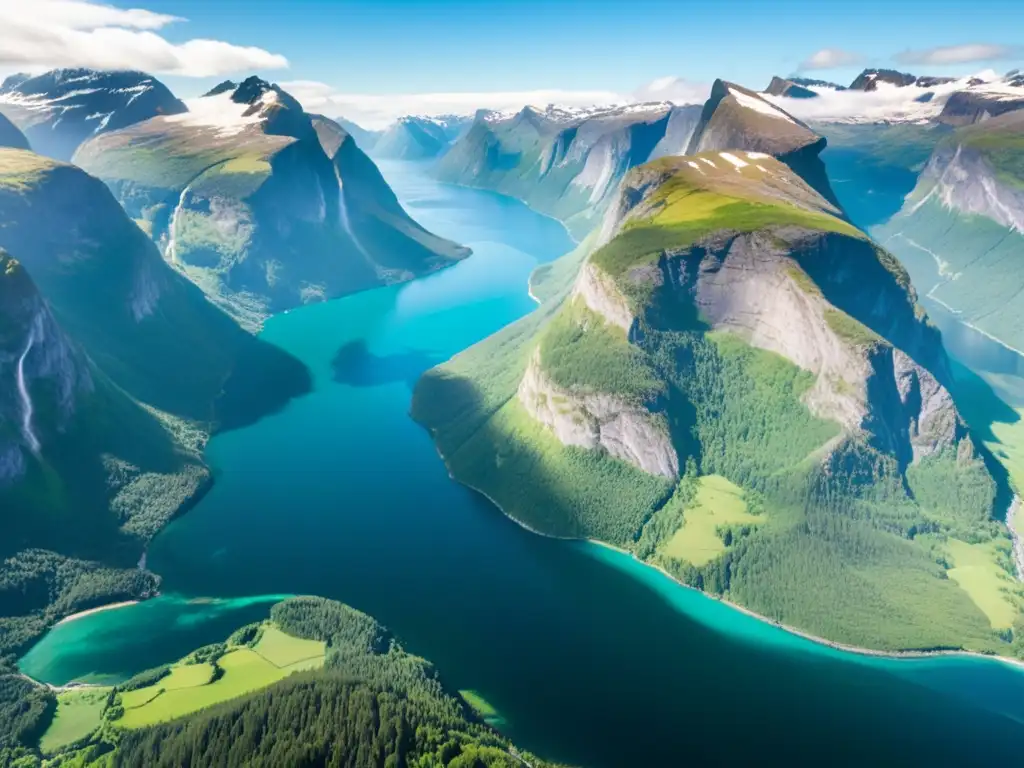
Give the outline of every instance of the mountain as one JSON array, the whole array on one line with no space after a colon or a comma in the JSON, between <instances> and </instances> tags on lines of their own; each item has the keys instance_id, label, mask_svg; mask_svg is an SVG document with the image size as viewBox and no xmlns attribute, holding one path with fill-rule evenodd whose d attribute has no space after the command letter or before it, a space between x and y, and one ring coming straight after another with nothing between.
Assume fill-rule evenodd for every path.
<instances>
[{"instance_id":1,"label":"mountain","mask_svg":"<svg viewBox=\"0 0 1024 768\"><path fill-rule=\"evenodd\" d=\"M371 152L383 131L365 129L354 122L341 117L337 117L332 120L339 125L345 132L352 136L358 146L365 152Z\"/></svg>"},{"instance_id":2,"label":"mountain","mask_svg":"<svg viewBox=\"0 0 1024 768\"><path fill-rule=\"evenodd\" d=\"M375 167L353 143L347 144L342 165L326 152L313 119L287 91L252 76L239 84L227 80L203 97L190 102L188 113L152 119L90 139L76 153L74 162L103 180L162 250L165 259L189 276L214 302L251 330L257 328L268 315L296 306L418 276L462 259L469 251L425 232L403 213ZM342 192L345 185L378 194L374 199Z\"/></svg>"},{"instance_id":3,"label":"mountain","mask_svg":"<svg viewBox=\"0 0 1024 768\"><path fill-rule=\"evenodd\" d=\"M1003 77L989 71L959 78L923 77L887 70L865 70L845 89L823 81L774 79L765 92L766 98L790 113L814 126L823 123L881 124L934 122L955 126L972 124L1024 106L1024 81L1012 72ZM786 91L784 83L794 83L815 96L809 97L801 91Z\"/></svg>"},{"instance_id":4,"label":"mountain","mask_svg":"<svg viewBox=\"0 0 1024 768\"><path fill-rule=\"evenodd\" d=\"M234 321L212 305L186 278L166 264L151 241L127 216L102 182L76 167L21 150L0 150L0 245L27 268L60 322L98 366L130 396L158 409L209 428L229 428L250 422L282 406L290 397L308 391L309 373L294 358L244 332ZM262 380L260 390L249 393L248 381Z\"/></svg>"},{"instance_id":5,"label":"mountain","mask_svg":"<svg viewBox=\"0 0 1024 768\"><path fill-rule=\"evenodd\" d=\"M65 614L107 602L152 594L156 577L136 566L148 541L166 522L195 502L211 481L200 454L210 432L242 426L280 408L310 388L309 371L291 356L253 337L206 300L199 289L165 263L150 240L125 214L103 183L78 168L22 150L0 148L0 406L0 606L0 662Z\"/></svg>"},{"instance_id":6,"label":"mountain","mask_svg":"<svg viewBox=\"0 0 1024 768\"><path fill-rule=\"evenodd\" d=\"M161 82L143 72L125 71L104 72L87 69L58 69L33 77L17 75L7 79L0 91L0 110L21 128L35 151L60 160L69 160L81 143L92 136L119 129L158 115L172 115L186 112L186 107Z\"/></svg>"},{"instance_id":7,"label":"mountain","mask_svg":"<svg viewBox=\"0 0 1024 768\"><path fill-rule=\"evenodd\" d=\"M704 105L699 122L689 141L687 153L694 154L707 151L740 148L771 156L785 163L831 203L837 204L820 154L828 142L806 125L754 92L730 82L716 79L708 100Z\"/></svg>"},{"instance_id":8,"label":"mountain","mask_svg":"<svg viewBox=\"0 0 1024 768\"><path fill-rule=\"evenodd\" d=\"M0 617L0 663L61 616L102 603L149 595L157 588L155 576L136 567L149 539L174 515L205 489L211 476L198 455L203 441L186 422L138 404L105 376L61 326L22 265L0 249L0 362L0 432L0 567Z\"/></svg>"},{"instance_id":9,"label":"mountain","mask_svg":"<svg viewBox=\"0 0 1024 768\"><path fill-rule=\"evenodd\" d=\"M1007 653L1002 619L987 617L985 600L949 571L967 550L1008 568L1008 531L992 519L996 487L949 394L950 369L938 332L928 321L899 262L849 223L838 208L784 163L757 150L720 149L650 162L628 172L602 226L560 264L548 266L530 286L544 302L536 312L423 376L414 393L413 416L430 430L454 478L490 497L510 516L542 534L607 541L665 569L676 578L786 624L835 641L882 649L966 647ZM1021 595L999 593L1019 612Z\"/></svg>"},{"instance_id":10,"label":"mountain","mask_svg":"<svg viewBox=\"0 0 1024 768\"><path fill-rule=\"evenodd\" d=\"M468 116L447 115L437 117L415 116L402 117L379 136L373 147L373 154L378 157L392 159L419 160L437 157L447 151L450 146L473 122L473 118Z\"/></svg>"},{"instance_id":11,"label":"mountain","mask_svg":"<svg viewBox=\"0 0 1024 768\"><path fill-rule=\"evenodd\" d=\"M875 235L907 265L916 285L971 324L1015 349L1024 350L1024 315L1019 297L1024 289L1024 273L1019 268L1019 256L1024 250L1024 109L955 130L938 144L901 210L884 225L875 230Z\"/></svg>"},{"instance_id":12,"label":"mountain","mask_svg":"<svg viewBox=\"0 0 1024 768\"><path fill-rule=\"evenodd\" d=\"M797 83L793 80L785 79L775 76L765 90L764 93L779 96L784 96L792 98L816 98L818 94L806 87Z\"/></svg>"},{"instance_id":13,"label":"mountain","mask_svg":"<svg viewBox=\"0 0 1024 768\"><path fill-rule=\"evenodd\" d=\"M654 103L605 108L584 109L550 106L543 110L529 106L516 113L479 113L470 128L435 165L435 173L441 180L498 191L521 199L539 211L563 221L574 236L582 237L593 227L612 200L619 181L629 168L653 158L683 152L699 119L700 107Z\"/></svg>"}]
</instances>

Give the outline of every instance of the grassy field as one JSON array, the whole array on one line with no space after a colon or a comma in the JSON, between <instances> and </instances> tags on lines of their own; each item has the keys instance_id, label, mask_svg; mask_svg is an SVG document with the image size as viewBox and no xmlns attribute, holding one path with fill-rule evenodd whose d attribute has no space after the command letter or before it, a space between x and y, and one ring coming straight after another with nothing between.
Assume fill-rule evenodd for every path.
<instances>
[{"instance_id":1,"label":"grassy field","mask_svg":"<svg viewBox=\"0 0 1024 768\"><path fill-rule=\"evenodd\" d=\"M315 662L315 666L322 664L325 651L324 643L316 641L297 638L283 632L275 626L269 624L263 631L259 640L253 650L273 665L282 669L287 668L291 671L300 668L308 668L302 665L308 662Z\"/></svg>"},{"instance_id":2,"label":"grassy field","mask_svg":"<svg viewBox=\"0 0 1024 768\"><path fill-rule=\"evenodd\" d=\"M477 692L473 690L460 690L459 693L466 702L480 718L493 727L500 727L505 721L496 708L491 704Z\"/></svg>"},{"instance_id":3,"label":"grassy field","mask_svg":"<svg viewBox=\"0 0 1024 768\"><path fill-rule=\"evenodd\" d=\"M994 629L1005 629L1011 627L1020 610L1019 585L998 565L994 542L974 544L951 538L945 543L953 567L948 572L948 576L958 584L971 598L974 603L985 613Z\"/></svg>"},{"instance_id":4,"label":"grassy field","mask_svg":"<svg viewBox=\"0 0 1024 768\"><path fill-rule=\"evenodd\" d=\"M168 721L272 684L299 670L318 668L324 664L326 649L325 643L291 637L269 623L254 648L238 647L231 649L215 662L221 673L216 677L213 664L176 665L169 676L150 686L121 694L121 702L125 710L124 715L115 722L120 727L132 729Z\"/></svg>"},{"instance_id":5,"label":"grassy field","mask_svg":"<svg viewBox=\"0 0 1024 768\"><path fill-rule=\"evenodd\" d=\"M663 546L661 552L670 557L686 561L697 566L710 562L726 550L726 546L716 529L724 525L749 525L763 522L764 516L756 516L748 513L742 489L723 477L716 475L700 477L698 490L693 503L684 511L684 523Z\"/></svg>"},{"instance_id":6,"label":"grassy field","mask_svg":"<svg viewBox=\"0 0 1024 768\"><path fill-rule=\"evenodd\" d=\"M86 688L61 692L57 698L57 708L54 718L41 738L40 749L45 754L52 754L87 737L101 725L103 712L110 690L109 688Z\"/></svg>"}]
</instances>

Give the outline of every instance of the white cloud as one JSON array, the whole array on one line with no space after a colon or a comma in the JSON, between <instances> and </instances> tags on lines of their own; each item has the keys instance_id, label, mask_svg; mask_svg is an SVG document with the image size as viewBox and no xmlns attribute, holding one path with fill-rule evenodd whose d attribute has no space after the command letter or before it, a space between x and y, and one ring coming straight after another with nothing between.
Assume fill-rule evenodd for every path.
<instances>
[{"instance_id":1,"label":"white cloud","mask_svg":"<svg viewBox=\"0 0 1024 768\"><path fill-rule=\"evenodd\" d=\"M816 51L798 66L801 71L833 69L859 65L863 61L863 57L856 53L834 48L826 48Z\"/></svg>"},{"instance_id":2,"label":"white cloud","mask_svg":"<svg viewBox=\"0 0 1024 768\"><path fill-rule=\"evenodd\" d=\"M340 93L327 84L311 81L280 82L281 87L297 98L308 111L324 113L331 117L343 117L369 129L382 129L404 115L418 115L471 114L478 109L517 110L529 104L540 106L555 104L580 107L633 102L634 98L609 91L573 91L552 89L546 90L495 92L466 92L374 95Z\"/></svg>"},{"instance_id":3,"label":"white cloud","mask_svg":"<svg viewBox=\"0 0 1024 768\"><path fill-rule=\"evenodd\" d=\"M668 101L678 104L695 104L705 102L709 96L710 88L709 84L690 81L680 77L669 76L656 79L636 91L633 95L637 101Z\"/></svg>"},{"instance_id":4,"label":"white cloud","mask_svg":"<svg viewBox=\"0 0 1024 768\"><path fill-rule=\"evenodd\" d=\"M286 58L259 48L240 46L217 40L193 39L179 44L171 43L155 32L168 25L184 19L140 9L123 9L86 0L0 0L0 66L36 72L58 67L86 67L98 69L140 69L151 73L192 77L206 77L256 69L277 69L289 66Z\"/></svg>"},{"instance_id":5,"label":"white cloud","mask_svg":"<svg viewBox=\"0 0 1024 768\"><path fill-rule=\"evenodd\" d=\"M1024 56L1024 47L992 44L983 44L977 43L963 45L940 47L922 50L908 50L896 55L895 59L901 63L939 66L1011 59Z\"/></svg>"}]
</instances>

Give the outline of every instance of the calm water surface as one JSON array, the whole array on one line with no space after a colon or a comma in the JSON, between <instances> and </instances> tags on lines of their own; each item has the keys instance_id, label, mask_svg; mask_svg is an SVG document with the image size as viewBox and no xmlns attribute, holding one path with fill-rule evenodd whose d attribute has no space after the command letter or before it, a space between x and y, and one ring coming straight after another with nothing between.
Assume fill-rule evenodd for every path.
<instances>
[{"instance_id":1,"label":"calm water surface","mask_svg":"<svg viewBox=\"0 0 1024 768\"><path fill-rule=\"evenodd\" d=\"M315 392L252 427L215 438L207 450L217 483L197 508L167 528L152 544L148 562L164 579L164 597L128 608L100 613L57 627L21 661L25 672L45 681L116 680L183 655L194 647L224 638L236 625L266 616L270 604L284 594L319 594L342 600L375 616L398 633L409 649L433 660L452 687L476 689L499 710L514 741L546 757L585 766L641 766L774 761L862 764L889 761L965 764L1015 760L1024 746L1024 673L998 662L965 658L894 660L844 653L806 641L676 585L656 572L606 548L539 538L518 527L481 498L450 481L427 434L407 417L413 383L423 371L531 310L525 279L536 264L558 257L572 246L561 226L500 195L435 184L413 166L394 164L381 167L412 214L429 229L473 247L475 256L448 271L405 285L293 311L268 321L263 337L301 358L315 375Z\"/></svg>"}]
</instances>

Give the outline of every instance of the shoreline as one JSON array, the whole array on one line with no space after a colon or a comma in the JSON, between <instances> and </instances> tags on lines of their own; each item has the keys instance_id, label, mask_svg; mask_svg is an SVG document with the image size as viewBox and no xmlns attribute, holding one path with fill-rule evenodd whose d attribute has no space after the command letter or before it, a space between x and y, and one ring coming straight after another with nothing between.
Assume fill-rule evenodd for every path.
<instances>
[{"instance_id":1,"label":"shoreline","mask_svg":"<svg viewBox=\"0 0 1024 768\"><path fill-rule=\"evenodd\" d=\"M75 613L65 617L53 624L50 628L56 627L79 619L89 615L134 605L139 604L141 600L136 599L107 604Z\"/></svg>"},{"instance_id":2,"label":"shoreline","mask_svg":"<svg viewBox=\"0 0 1024 768\"><path fill-rule=\"evenodd\" d=\"M818 636L757 613L750 609L721 597L700 590L677 579L659 565L639 559L634 553L612 544L595 539L587 538L556 536L539 531L509 514L487 493L455 477L445 457L435 442L435 449L444 464L449 476L453 481L484 498L493 505L501 515L529 533L553 540L567 542L584 542L611 550L629 557L638 564L658 572L677 586L694 592L707 599L713 600L750 617L788 633L819 645L843 652L861 656L904 660L949 657L964 657L1001 662L1024 673L1024 661L1005 656L966 650L916 650L886 651L850 645ZM432 429L428 431L433 439Z\"/></svg>"}]
</instances>

